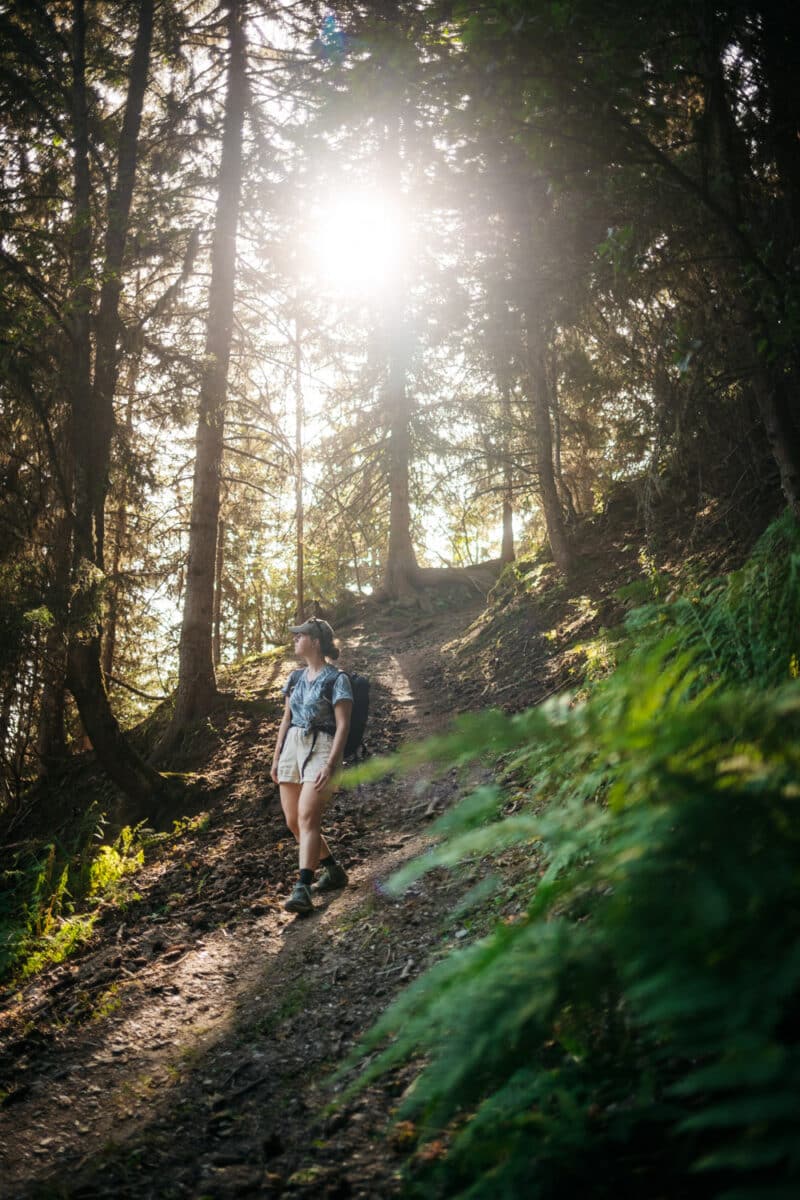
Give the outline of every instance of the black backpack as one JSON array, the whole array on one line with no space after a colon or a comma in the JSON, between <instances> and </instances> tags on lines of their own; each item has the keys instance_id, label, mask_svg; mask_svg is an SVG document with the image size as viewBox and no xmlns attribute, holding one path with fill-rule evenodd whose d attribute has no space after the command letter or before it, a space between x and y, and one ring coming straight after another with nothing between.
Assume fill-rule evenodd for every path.
<instances>
[{"instance_id":1,"label":"black backpack","mask_svg":"<svg viewBox=\"0 0 800 1200\"><path fill-rule=\"evenodd\" d=\"M353 694L353 704L348 735L343 754L343 760L350 761L366 756L366 750L363 744L364 733L368 717L370 688L370 681L368 677L357 673L339 672L341 674L346 674L350 682ZM327 700L332 703L333 691L336 680L335 676L327 682L323 690Z\"/></svg>"},{"instance_id":2,"label":"black backpack","mask_svg":"<svg viewBox=\"0 0 800 1200\"><path fill-rule=\"evenodd\" d=\"M353 693L353 704L348 735L343 754L343 758L348 761L367 757L367 751L363 741L365 729L368 720L370 689L370 681L368 677L357 673L341 672L347 674L350 681ZM331 701L335 680L330 683Z\"/></svg>"},{"instance_id":3,"label":"black backpack","mask_svg":"<svg viewBox=\"0 0 800 1200\"><path fill-rule=\"evenodd\" d=\"M363 744L364 733L368 717L370 689L370 681L368 677L360 674L340 671L339 674L346 674L350 681L353 694L353 705L348 735L343 754L343 760L348 761L367 757L367 751ZM323 694L331 705L337 676L333 676L325 683ZM289 682L289 695L303 673L303 667L292 672ZM323 731L333 734L336 730L322 726Z\"/></svg>"}]
</instances>

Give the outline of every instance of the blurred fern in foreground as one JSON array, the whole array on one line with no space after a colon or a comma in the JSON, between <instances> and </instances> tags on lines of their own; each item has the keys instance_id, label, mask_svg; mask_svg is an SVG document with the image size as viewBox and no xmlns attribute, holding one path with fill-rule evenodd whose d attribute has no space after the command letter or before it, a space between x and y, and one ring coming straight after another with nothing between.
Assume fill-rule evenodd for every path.
<instances>
[{"instance_id":1,"label":"blurred fern in foreground","mask_svg":"<svg viewBox=\"0 0 800 1200\"><path fill-rule=\"evenodd\" d=\"M408 1194L421 1197L554 1198L580 1191L593 1197L693 1197L759 1200L800 1195L800 902L800 685L793 682L800 635L799 533L784 520L770 529L743 570L689 599L639 612L627 624L634 640L625 662L579 707L559 702L509 718L494 712L468 718L426 750L445 764L493 752L516 781L527 780L529 804L514 816L502 818L503 788L484 788L439 822L440 844L395 879L397 890L433 866L491 853L513 842L538 841L547 870L531 883L527 915L441 962L397 1000L361 1047L378 1050L361 1083L410 1058L426 1063L398 1115L415 1120L422 1144L408 1171Z\"/></svg>"}]
</instances>

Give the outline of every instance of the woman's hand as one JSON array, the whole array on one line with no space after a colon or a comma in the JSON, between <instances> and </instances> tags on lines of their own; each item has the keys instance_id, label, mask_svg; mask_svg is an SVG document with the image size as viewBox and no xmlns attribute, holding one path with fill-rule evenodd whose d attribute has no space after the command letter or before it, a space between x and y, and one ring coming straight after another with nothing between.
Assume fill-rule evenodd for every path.
<instances>
[{"instance_id":1,"label":"woman's hand","mask_svg":"<svg viewBox=\"0 0 800 1200\"><path fill-rule=\"evenodd\" d=\"M322 791L330 784L333 773L333 769L329 763L325 763L319 771L314 781L314 786L317 791Z\"/></svg>"},{"instance_id":2,"label":"woman's hand","mask_svg":"<svg viewBox=\"0 0 800 1200\"><path fill-rule=\"evenodd\" d=\"M277 784L279 783L278 774L278 763L277 759L272 762L270 774L273 783Z\"/></svg>"}]
</instances>

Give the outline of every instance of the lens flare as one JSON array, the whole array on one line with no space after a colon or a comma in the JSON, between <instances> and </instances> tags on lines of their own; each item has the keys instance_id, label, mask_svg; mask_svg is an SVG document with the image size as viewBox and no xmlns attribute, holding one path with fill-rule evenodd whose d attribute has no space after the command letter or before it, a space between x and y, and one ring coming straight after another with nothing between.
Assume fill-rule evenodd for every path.
<instances>
[{"instance_id":1,"label":"lens flare","mask_svg":"<svg viewBox=\"0 0 800 1200\"><path fill-rule=\"evenodd\" d=\"M354 191L337 194L318 215L312 243L312 265L327 285L344 294L375 294L397 285L408 248L408 221L401 207L376 192Z\"/></svg>"}]
</instances>

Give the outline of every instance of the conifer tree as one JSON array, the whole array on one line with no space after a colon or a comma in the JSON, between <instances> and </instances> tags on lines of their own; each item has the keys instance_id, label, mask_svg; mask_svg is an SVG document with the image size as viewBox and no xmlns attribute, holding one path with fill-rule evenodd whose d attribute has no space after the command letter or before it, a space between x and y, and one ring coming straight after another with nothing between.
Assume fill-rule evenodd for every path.
<instances>
[{"instance_id":1,"label":"conifer tree","mask_svg":"<svg viewBox=\"0 0 800 1200\"><path fill-rule=\"evenodd\" d=\"M228 62L225 106L209 284L205 363L201 381L196 436L188 563L179 654L179 675L173 721L157 752L162 755L187 723L207 711L217 695L213 655L213 619L215 574L228 372L231 350L236 269L236 244L243 171L243 134L247 92L247 65L243 0L229 0L227 11Z\"/></svg>"}]
</instances>

